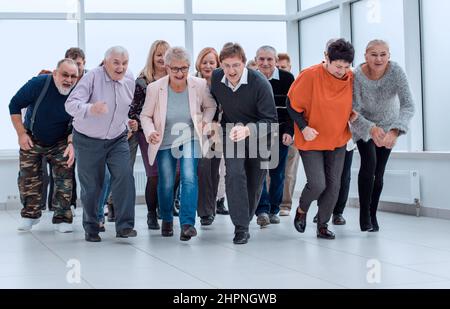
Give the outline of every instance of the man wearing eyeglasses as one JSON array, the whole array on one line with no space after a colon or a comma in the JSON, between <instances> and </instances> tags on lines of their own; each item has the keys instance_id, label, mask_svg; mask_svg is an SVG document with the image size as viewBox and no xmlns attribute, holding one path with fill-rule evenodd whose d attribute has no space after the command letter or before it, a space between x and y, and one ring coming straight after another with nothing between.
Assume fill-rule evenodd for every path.
<instances>
[{"instance_id":1,"label":"man wearing eyeglasses","mask_svg":"<svg viewBox=\"0 0 450 309\"><path fill-rule=\"evenodd\" d=\"M112 197L114 202L116 221L116 237L124 238L135 237L138 233L134 230L135 206L135 191L133 174L130 165L123 162L130 162L130 154L127 138L128 129L127 125L129 108L134 95L135 83L132 74L127 71L129 58L127 50L120 46L108 48L102 65L87 72L77 85L67 100L65 106L68 113L74 117L73 141L77 160L77 168L81 190L81 201L83 205L83 225L85 232L85 241L96 242L102 241L99 235L100 228L98 222L98 199L104 180L106 166L111 174Z\"/></svg>"},{"instance_id":2,"label":"man wearing eyeglasses","mask_svg":"<svg viewBox=\"0 0 450 309\"><path fill-rule=\"evenodd\" d=\"M72 232L72 213L70 207L71 203L74 153L72 142L72 117L65 111L64 104L67 98L78 79L78 71L76 63L71 59L64 59L59 61L56 70L50 75L41 75L33 78L22 87L12 99L9 105L11 119L18 136L20 151L20 168L18 182L21 201L23 205L19 230L24 231L30 231L33 225L38 223L42 214L41 210L42 198L42 158L45 157L52 165L52 171L55 181L54 212L52 222L60 233ZM24 122L22 122L21 110L27 108Z\"/></svg>"},{"instance_id":3,"label":"man wearing eyeglasses","mask_svg":"<svg viewBox=\"0 0 450 309\"><path fill-rule=\"evenodd\" d=\"M217 102L222 108L223 112L221 124L224 129L224 153L226 169L226 192L230 215L235 228L235 236L233 240L235 244L246 244L250 236L249 232L249 224L254 214L261 195L263 182L267 172L266 167L262 163L266 158L262 154L268 154L267 145L260 144L263 140L267 140L270 135L272 124L277 122L277 114L271 85L262 74L253 70L249 70L245 67L246 59L244 51L238 43L226 43L220 54L221 69L214 71L211 84L211 91Z\"/></svg>"}]
</instances>

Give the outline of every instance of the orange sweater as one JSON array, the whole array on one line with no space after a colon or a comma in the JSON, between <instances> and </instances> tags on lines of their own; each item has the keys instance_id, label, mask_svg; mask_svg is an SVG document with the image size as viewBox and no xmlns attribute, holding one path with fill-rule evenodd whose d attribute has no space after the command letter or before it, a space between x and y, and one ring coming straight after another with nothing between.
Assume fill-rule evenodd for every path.
<instances>
[{"instance_id":1,"label":"orange sweater","mask_svg":"<svg viewBox=\"0 0 450 309\"><path fill-rule=\"evenodd\" d=\"M349 72L342 80L336 78L327 71L322 64L313 66L302 71L290 88L288 95L293 109L298 112L303 112L304 118L308 122L308 126L317 130L319 134L315 140L309 142L305 141L304 137L297 125L295 125L295 144L298 149L303 150L319 150L317 151L332 150L344 146L352 136L348 124L352 109L353 77L353 73Z\"/></svg>"}]
</instances>

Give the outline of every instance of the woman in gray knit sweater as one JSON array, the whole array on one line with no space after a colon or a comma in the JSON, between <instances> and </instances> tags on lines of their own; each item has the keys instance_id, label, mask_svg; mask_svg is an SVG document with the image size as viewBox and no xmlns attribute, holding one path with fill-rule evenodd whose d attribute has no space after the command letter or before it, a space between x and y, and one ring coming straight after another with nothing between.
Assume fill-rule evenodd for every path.
<instances>
[{"instance_id":1,"label":"woman in gray knit sweater","mask_svg":"<svg viewBox=\"0 0 450 309\"><path fill-rule=\"evenodd\" d=\"M358 177L358 185L360 209L360 227L362 231L377 232L379 228L376 213L383 185L383 176L390 153L400 135L407 133L410 121L414 113L414 104L406 75L401 67L390 59L389 45L381 40L373 40L367 46L365 56L366 62L357 67L354 73L353 108L359 113L359 117L352 125L353 138L357 143L361 159L361 165Z\"/></svg>"}]
</instances>

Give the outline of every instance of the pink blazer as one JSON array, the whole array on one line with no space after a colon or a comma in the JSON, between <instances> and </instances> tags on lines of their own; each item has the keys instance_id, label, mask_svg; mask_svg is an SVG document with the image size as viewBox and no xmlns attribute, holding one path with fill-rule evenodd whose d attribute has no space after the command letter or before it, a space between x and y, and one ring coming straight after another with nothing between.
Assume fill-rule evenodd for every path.
<instances>
[{"instance_id":1,"label":"pink blazer","mask_svg":"<svg viewBox=\"0 0 450 309\"><path fill-rule=\"evenodd\" d=\"M156 81L151 83L147 86L145 102L140 117L141 123L146 139L149 144L148 153L150 165L153 165L162 141L165 127L167 108L169 76L166 76ZM211 94L208 86L206 80L188 75L187 82L190 112L194 127L198 137L202 139L199 144L202 148L206 137L203 133L202 126L202 122L211 123L216 111L216 103ZM151 145L149 137L153 132L158 132L161 138L159 143Z\"/></svg>"}]
</instances>

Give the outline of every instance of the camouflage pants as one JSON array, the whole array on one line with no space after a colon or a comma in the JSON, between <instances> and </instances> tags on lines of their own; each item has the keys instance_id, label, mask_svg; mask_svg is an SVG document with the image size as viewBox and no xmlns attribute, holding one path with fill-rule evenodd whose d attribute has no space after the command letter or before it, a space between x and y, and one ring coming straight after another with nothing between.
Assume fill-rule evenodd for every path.
<instances>
[{"instance_id":1,"label":"camouflage pants","mask_svg":"<svg viewBox=\"0 0 450 309\"><path fill-rule=\"evenodd\" d=\"M73 218L70 207L72 192L73 167L68 168L66 162L68 157L62 157L67 146L66 140L64 139L51 146L46 148L35 143L33 148L29 150L20 149L20 168L18 180L18 184L22 205L21 216L25 218L38 218L42 216L41 208L43 195L42 194L43 183L42 174L42 158L45 157L52 166L52 173L54 178L55 188L53 195L53 201L54 213L52 223L59 223L63 222L72 223Z\"/></svg>"}]
</instances>

